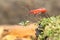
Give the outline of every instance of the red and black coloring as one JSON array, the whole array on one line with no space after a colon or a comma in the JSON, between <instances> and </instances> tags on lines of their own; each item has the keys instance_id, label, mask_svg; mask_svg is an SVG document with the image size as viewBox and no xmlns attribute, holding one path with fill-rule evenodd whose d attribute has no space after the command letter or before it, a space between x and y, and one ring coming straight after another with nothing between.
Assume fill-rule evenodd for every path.
<instances>
[{"instance_id":1,"label":"red and black coloring","mask_svg":"<svg viewBox=\"0 0 60 40\"><path fill-rule=\"evenodd\" d=\"M41 15L44 17L50 17L49 14L48 14L46 9L44 8L40 8L38 9L32 10L31 9L30 14L36 15L35 16L40 14Z\"/></svg>"}]
</instances>

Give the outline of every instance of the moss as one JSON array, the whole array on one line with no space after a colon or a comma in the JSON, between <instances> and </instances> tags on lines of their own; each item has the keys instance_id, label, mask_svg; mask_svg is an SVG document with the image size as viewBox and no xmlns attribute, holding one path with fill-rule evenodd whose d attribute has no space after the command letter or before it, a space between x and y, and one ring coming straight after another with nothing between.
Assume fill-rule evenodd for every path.
<instances>
[{"instance_id":1,"label":"moss","mask_svg":"<svg viewBox=\"0 0 60 40\"><path fill-rule=\"evenodd\" d=\"M41 29L40 27L42 26L43 32L43 34L40 33L38 37L38 40L46 40L44 39L47 35L48 37L48 39L53 40L60 40L59 36L60 38L60 16L55 16L57 17L52 16L54 17L47 18L43 18L39 23L41 26L39 26L38 30L42 30ZM43 29L43 27L44 27L44 28Z\"/></svg>"}]
</instances>

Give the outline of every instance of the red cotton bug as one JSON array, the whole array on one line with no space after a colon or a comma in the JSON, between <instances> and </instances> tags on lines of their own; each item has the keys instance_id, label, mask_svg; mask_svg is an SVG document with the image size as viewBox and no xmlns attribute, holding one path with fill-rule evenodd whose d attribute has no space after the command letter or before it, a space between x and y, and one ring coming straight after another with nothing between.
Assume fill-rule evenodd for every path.
<instances>
[{"instance_id":1,"label":"red cotton bug","mask_svg":"<svg viewBox=\"0 0 60 40\"><path fill-rule=\"evenodd\" d=\"M45 8L39 8L39 9L32 10L30 11L30 14L38 15L37 14L44 14L46 17L48 16L49 17L49 15L45 13L48 11ZM46 16L46 15L48 15ZM46 15L45 15L46 14Z\"/></svg>"},{"instance_id":2,"label":"red cotton bug","mask_svg":"<svg viewBox=\"0 0 60 40\"><path fill-rule=\"evenodd\" d=\"M45 13L48 11L44 8L38 8L40 9L31 10L30 13L33 14Z\"/></svg>"}]
</instances>

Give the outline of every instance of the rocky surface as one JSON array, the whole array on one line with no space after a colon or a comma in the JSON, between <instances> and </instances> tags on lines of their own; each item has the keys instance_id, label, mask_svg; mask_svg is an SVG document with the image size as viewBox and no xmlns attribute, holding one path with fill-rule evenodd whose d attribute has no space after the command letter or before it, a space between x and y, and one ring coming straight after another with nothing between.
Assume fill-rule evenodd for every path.
<instances>
[{"instance_id":1,"label":"rocky surface","mask_svg":"<svg viewBox=\"0 0 60 40\"><path fill-rule=\"evenodd\" d=\"M26 40L31 40L31 37L35 39L36 39L36 30L37 26L34 22L33 24L30 24L26 26L14 25L0 25L0 40L6 40L4 39L9 40L13 40L17 39Z\"/></svg>"}]
</instances>

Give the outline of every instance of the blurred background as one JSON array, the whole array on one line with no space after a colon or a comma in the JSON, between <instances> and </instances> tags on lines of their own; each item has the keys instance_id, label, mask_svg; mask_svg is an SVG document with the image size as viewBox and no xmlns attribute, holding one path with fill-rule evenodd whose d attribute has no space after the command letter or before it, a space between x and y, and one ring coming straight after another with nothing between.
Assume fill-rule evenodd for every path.
<instances>
[{"instance_id":1,"label":"blurred background","mask_svg":"<svg viewBox=\"0 0 60 40\"><path fill-rule=\"evenodd\" d=\"M0 0L0 25L3 24L17 24L21 21L28 20L32 22L36 22L35 18L36 19L39 18L32 15L29 14L29 11L35 9L43 7L47 9L48 10L48 14L51 16L59 15L60 13L60 0ZM40 15L39 14L39 16L40 16Z\"/></svg>"}]
</instances>

